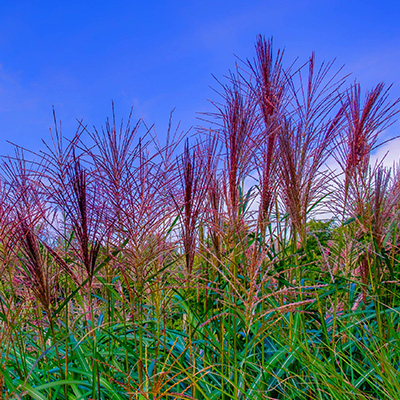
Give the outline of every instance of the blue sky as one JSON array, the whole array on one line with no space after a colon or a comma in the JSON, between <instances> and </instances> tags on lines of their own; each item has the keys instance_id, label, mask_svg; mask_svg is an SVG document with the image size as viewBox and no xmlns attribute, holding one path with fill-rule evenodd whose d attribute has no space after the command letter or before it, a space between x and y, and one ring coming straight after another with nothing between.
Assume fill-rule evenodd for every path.
<instances>
[{"instance_id":1,"label":"blue sky","mask_svg":"<svg viewBox=\"0 0 400 400\"><path fill-rule=\"evenodd\" d=\"M208 100L217 98L210 86L216 86L212 74L220 78L234 67L235 55L242 59L253 57L256 35L273 36L276 48L284 46L288 63L297 56L304 61L314 50L319 61L337 59L337 66L345 64L345 72L354 73L349 80L358 79L366 89L381 81L394 85L390 95L394 99L400 96L400 1L393 1L286 0L224 1L82 1L77 2L31 1L7 2L0 0L0 154L9 153L12 148L5 142L8 140L34 150L41 148L41 139L50 140L49 129L52 124L52 106L54 105L66 136L72 136L77 127L76 118L91 126L100 127L111 112L111 100L115 102L117 118L127 117L133 105L135 118L143 117L148 125L154 124L159 135L164 136L170 111L175 108L175 120L186 130L197 123L196 112L211 111ZM390 132L400 131L398 122Z\"/></svg>"}]
</instances>

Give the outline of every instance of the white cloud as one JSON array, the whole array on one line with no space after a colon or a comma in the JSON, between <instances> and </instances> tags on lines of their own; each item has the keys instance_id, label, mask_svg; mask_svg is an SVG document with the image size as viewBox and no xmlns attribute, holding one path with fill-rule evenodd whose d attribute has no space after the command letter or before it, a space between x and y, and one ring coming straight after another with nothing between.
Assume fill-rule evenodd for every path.
<instances>
[{"instance_id":1,"label":"white cloud","mask_svg":"<svg viewBox=\"0 0 400 400\"><path fill-rule=\"evenodd\" d=\"M400 162L400 138L398 138L385 143L379 147L371 156L371 166L378 162L382 161L383 166L392 167L396 163Z\"/></svg>"}]
</instances>

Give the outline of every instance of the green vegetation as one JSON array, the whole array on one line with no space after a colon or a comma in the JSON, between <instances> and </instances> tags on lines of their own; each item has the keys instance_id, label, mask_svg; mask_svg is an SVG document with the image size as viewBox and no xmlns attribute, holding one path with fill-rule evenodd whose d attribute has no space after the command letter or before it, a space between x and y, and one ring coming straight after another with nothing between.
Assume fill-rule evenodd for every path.
<instances>
[{"instance_id":1,"label":"green vegetation","mask_svg":"<svg viewBox=\"0 0 400 400\"><path fill-rule=\"evenodd\" d=\"M5 399L143 400L190 399L400 399L400 323L399 264L400 170L370 164L370 154L379 139L379 133L393 122L397 101L391 103L382 83L362 97L359 83L344 88L345 82L329 63L317 67L313 55L304 66L284 68L282 52L273 53L271 41L258 37L255 59L247 62L221 86L222 103L215 103L215 113L204 116L212 128L199 128L195 145L182 135L169 133L165 146L150 131L140 136L141 123L117 126L114 115L101 132L81 126L72 140L65 140L55 124L53 143L29 162L21 148L3 162L0 211L0 391ZM323 169L328 156L337 161L337 171ZM330 220L318 219L319 212L329 213Z\"/></svg>"}]
</instances>

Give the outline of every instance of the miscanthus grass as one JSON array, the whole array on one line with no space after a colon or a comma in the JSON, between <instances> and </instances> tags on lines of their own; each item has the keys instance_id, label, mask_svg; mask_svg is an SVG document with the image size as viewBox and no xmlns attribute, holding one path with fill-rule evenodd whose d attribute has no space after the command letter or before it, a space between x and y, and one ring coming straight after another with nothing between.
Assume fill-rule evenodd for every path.
<instances>
[{"instance_id":1,"label":"miscanthus grass","mask_svg":"<svg viewBox=\"0 0 400 400\"><path fill-rule=\"evenodd\" d=\"M164 145L141 121L117 124L115 113L102 130L91 130L81 124L72 139L65 139L56 121L51 140L38 155L16 146L15 155L2 159L0 189L0 392L4 399L114 399L119 400L198 399L400 399L400 343L399 246L400 178L398 166L391 168L369 162L372 150L380 143L379 134L394 122L398 101L391 101L383 83L364 93L359 83L350 84L332 62L319 64L313 54L304 65L285 64L283 51L273 51L272 40L257 38L255 59L244 62L218 88L219 101L213 102L214 111L204 115L195 139L169 128ZM337 170L325 168L328 157L337 161ZM329 213L329 219L319 219L319 213Z\"/></svg>"}]
</instances>

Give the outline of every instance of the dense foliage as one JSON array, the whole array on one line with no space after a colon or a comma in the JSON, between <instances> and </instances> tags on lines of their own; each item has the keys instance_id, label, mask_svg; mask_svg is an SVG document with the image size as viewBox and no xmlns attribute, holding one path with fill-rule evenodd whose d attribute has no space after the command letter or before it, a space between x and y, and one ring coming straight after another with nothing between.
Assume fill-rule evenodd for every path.
<instances>
[{"instance_id":1,"label":"dense foliage","mask_svg":"<svg viewBox=\"0 0 400 400\"><path fill-rule=\"evenodd\" d=\"M379 142L379 134L394 122L397 101L390 101L383 83L362 95L359 83L349 85L330 62L318 65L313 54L304 65L285 64L282 51L273 52L272 42L258 37L255 58L242 63L219 87L220 102L213 103L215 113L205 114L194 138L170 130L163 145L151 130L146 132L141 121L118 125L114 116L101 131L81 125L70 141L64 138L56 122L51 141L38 155L19 148L2 162L0 214L0 390L6 399L242 399L400 399L400 326L399 269L400 174L396 165L391 169L370 162L370 154Z\"/></svg>"}]
</instances>

